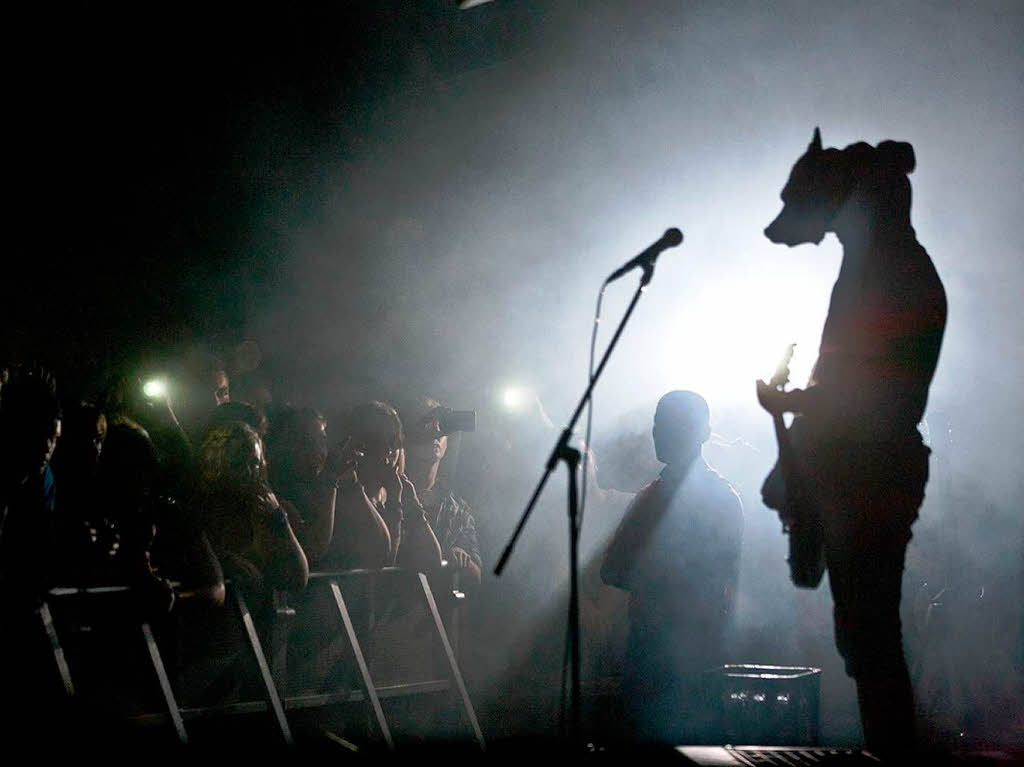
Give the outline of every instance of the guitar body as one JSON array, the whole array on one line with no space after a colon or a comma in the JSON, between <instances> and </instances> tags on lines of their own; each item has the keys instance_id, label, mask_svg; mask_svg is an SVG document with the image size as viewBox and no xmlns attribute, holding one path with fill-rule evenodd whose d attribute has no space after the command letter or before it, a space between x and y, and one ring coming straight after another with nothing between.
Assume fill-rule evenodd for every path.
<instances>
[{"instance_id":1,"label":"guitar body","mask_svg":"<svg viewBox=\"0 0 1024 767\"><path fill-rule=\"evenodd\" d=\"M780 413L773 413L773 422L779 453L778 461L762 487L762 495L766 505L778 511L789 539L788 561L791 579L797 587L813 589L820 584L825 568L823 521L820 510L811 497L798 465L789 432ZM789 375L788 366L795 345L791 345L768 385L780 390L786 385Z\"/></svg>"}]
</instances>

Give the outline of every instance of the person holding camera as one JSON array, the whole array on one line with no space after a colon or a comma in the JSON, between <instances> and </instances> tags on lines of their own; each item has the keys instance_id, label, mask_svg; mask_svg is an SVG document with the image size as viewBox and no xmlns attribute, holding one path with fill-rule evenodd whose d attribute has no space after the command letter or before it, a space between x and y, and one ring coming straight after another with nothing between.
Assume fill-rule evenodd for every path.
<instances>
[{"instance_id":1,"label":"person holding camera","mask_svg":"<svg viewBox=\"0 0 1024 767\"><path fill-rule=\"evenodd\" d=\"M448 450L450 433L469 429L458 421L458 413L429 398L423 398L415 405L406 408L407 421L404 456L405 470L426 513L426 517L439 542L444 558L460 577L460 586L480 585L482 569L482 561L477 537L476 520L468 503L454 493L448 485L438 481L439 470Z\"/></svg>"}]
</instances>

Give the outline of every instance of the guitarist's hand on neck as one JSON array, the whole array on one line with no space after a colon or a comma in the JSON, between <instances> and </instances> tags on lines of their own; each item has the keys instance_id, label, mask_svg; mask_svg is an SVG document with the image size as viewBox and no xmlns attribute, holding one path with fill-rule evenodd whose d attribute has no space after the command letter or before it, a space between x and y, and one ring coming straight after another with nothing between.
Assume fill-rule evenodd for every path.
<instances>
[{"instance_id":1,"label":"guitarist's hand on neck","mask_svg":"<svg viewBox=\"0 0 1024 767\"><path fill-rule=\"evenodd\" d=\"M813 390L817 387L811 387L806 390L798 389L787 391L781 391L759 379L756 383L757 397L759 404L769 413L774 416L786 413L806 413L813 407L817 392Z\"/></svg>"},{"instance_id":2,"label":"guitarist's hand on neck","mask_svg":"<svg viewBox=\"0 0 1024 767\"><path fill-rule=\"evenodd\" d=\"M774 387L762 380L758 379L756 383L757 398L760 406L773 416L788 412L793 412L792 401L791 399L794 392L788 392L782 391Z\"/></svg>"}]
</instances>

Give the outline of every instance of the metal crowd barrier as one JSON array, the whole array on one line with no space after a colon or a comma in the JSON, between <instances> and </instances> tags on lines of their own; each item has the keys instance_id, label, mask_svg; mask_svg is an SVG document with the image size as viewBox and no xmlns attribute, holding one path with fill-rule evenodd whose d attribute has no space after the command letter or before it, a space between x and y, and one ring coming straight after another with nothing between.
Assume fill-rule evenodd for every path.
<instances>
[{"instance_id":1,"label":"metal crowd barrier","mask_svg":"<svg viewBox=\"0 0 1024 767\"><path fill-rule=\"evenodd\" d=\"M235 713L270 713L281 743L291 746L294 740L287 712L343 703L365 703L379 736L389 751L396 747L381 699L447 691L452 693L479 749L485 750L485 741L461 673L455 651L428 580L424 574L398 568L384 568L377 570L354 570L311 573L308 590L326 587L348 650L354 660L358 675L358 688L311 694L284 695L280 693L282 678L287 672L283 663L269 663L243 589L228 583L228 602L223 609L234 611L244 630L248 653L258 672L263 699L204 706L181 707L150 622L140 620L138 627L161 698L164 711L133 717L150 723L170 721L179 743L190 742L186 722ZM360 637L345 596L346 590L360 582L369 585L368 593L373 597L382 587L387 588L411 579L429 616L434 637L440 645L447 673L441 678L382 686L375 683L363 648L367 637ZM126 594L130 589L126 586L54 588L39 612L65 693L71 699L78 694L51 609L60 610L60 601L72 596L94 599L111 594ZM301 621L291 607L277 609L271 628L284 616ZM464 597L455 584L452 593L456 607ZM279 647L274 659L283 658L286 652ZM275 604L283 602L275 595Z\"/></svg>"}]
</instances>

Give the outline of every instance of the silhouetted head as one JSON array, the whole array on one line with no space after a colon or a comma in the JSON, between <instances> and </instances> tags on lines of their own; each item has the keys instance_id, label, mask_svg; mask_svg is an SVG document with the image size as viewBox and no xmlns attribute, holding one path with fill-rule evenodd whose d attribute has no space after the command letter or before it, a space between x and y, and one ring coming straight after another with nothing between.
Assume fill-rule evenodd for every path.
<instances>
[{"instance_id":1,"label":"silhouetted head","mask_svg":"<svg viewBox=\"0 0 1024 767\"><path fill-rule=\"evenodd\" d=\"M236 421L216 425L207 431L200 446L197 463L198 479L201 485L214 488L243 489L259 485L266 480L266 467L262 441L253 428L242 422Z\"/></svg>"},{"instance_id":2,"label":"silhouetted head","mask_svg":"<svg viewBox=\"0 0 1024 767\"><path fill-rule=\"evenodd\" d=\"M214 426L233 421L240 421L250 426L263 438L267 435L268 424L267 419L263 412L249 403L236 400L232 400L223 403L215 408L207 425L208 430Z\"/></svg>"},{"instance_id":3,"label":"silhouetted head","mask_svg":"<svg viewBox=\"0 0 1024 767\"><path fill-rule=\"evenodd\" d=\"M270 425L266 441L268 467L273 485L281 484L291 481L307 481L315 479L323 471L328 455L326 420L319 412L311 408L299 408L289 407L278 412Z\"/></svg>"},{"instance_id":4,"label":"silhouetted head","mask_svg":"<svg viewBox=\"0 0 1024 767\"><path fill-rule=\"evenodd\" d=\"M232 401L236 399L251 403L261 409L266 409L273 401L273 382L265 370L258 369L232 376L230 381Z\"/></svg>"},{"instance_id":5,"label":"silhouetted head","mask_svg":"<svg viewBox=\"0 0 1024 767\"><path fill-rule=\"evenodd\" d=\"M12 375L8 384L3 387L3 397L0 403L0 469L4 483L20 483L30 476L38 476L44 472L54 452L61 430L61 411L52 380L43 371L25 370Z\"/></svg>"},{"instance_id":6,"label":"silhouetted head","mask_svg":"<svg viewBox=\"0 0 1024 767\"><path fill-rule=\"evenodd\" d=\"M404 445L403 458L405 462L405 471L421 491L426 490L434 485L441 462L449 450L449 435L443 431L441 415L446 406L440 401L428 396L421 396L415 401L403 406L400 411L404 426Z\"/></svg>"},{"instance_id":7,"label":"silhouetted head","mask_svg":"<svg viewBox=\"0 0 1024 767\"><path fill-rule=\"evenodd\" d=\"M763 233L771 242L793 246L805 243L819 244L827 231L835 231L836 221L845 206L855 198L862 214L870 221L894 221L909 226L910 186L906 176L915 168L915 156L911 144L904 142L883 141L875 148L861 141L842 150L822 147L820 131L817 127L808 149L796 162L780 195L785 206Z\"/></svg>"},{"instance_id":8,"label":"silhouetted head","mask_svg":"<svg viewBox=\"0 0 1024 767\"><path fill-rule=\"evenodd\" d=\"M208 386L212 391L214 402L218 406L230 401L230 396L229 381L227 373L222 367L208 372L207 377Z\"/></svg>"},{"instance_id":9,"label":"silhouetted head","mask_svg":"<svg viewBox=\"0 0 1024 767\"><path fill-rule=\"evenodd\" d=\"M406 461L424 465L437 464L445 457L448 445L448 436L442 432L439 413L443 406L441 402L431 397L421 397L416 402L406 406L401 410L404 426L405 439L404 444Z\"/></svg>"},{"instance_id":10,"label":"silhouetted head","mask_svg":"<svg viewBox=\"0 0 1024 767\"><path fill-rule=\"evenodd\" d=\"M358 460L357 473L364 486L380 484L388 473L393 473L403 448L404 438L402 423L395 409L386 403L379 401L373 401L355 407L350 413L345 425L346 436L351 437L352 447L363 454Z\"/></svg>"},{"instance_id":11,"label":"silhouetted head","mask_svg":"<svg viewBox=\"0 0 1024 767\"><path fill-rule=\"evenodd\" d=\"M144 495L148 493L157 480L159 469L159 461L156 450L147 432L140 425L122 421L111 426L107 433L99 463L99 477L105 500L117 506L137 504Z\"/></svg>"},{"instance_id":12,"label":"silhouetted head","mask_svg":"<svg viewBox=\"0 0 1024 767\"><path fill-rule=\"evenodd\" d=\"M98 466L108 429L107 419L102 411L95 404L79 401L66 410L63 415L61 439L53 458L53 469L61 482L68 478L87 477L93 475Z\"/></svg>"},{"instance_id":13,"label":"silhouetted head","mask_svg":"<svg viewBox=\"0 0 1024 767\"><path fill-rule=\"evenodd\" d=\"M656 409L652 434L654 440L656 455L659 461L666 464L676 464L689 462L699 454L701 445L710 438L710 413L708 405L703 397L693 391L672 391L663 396L659 401Z\"/></svg>"},{"instance_id":14,"label":"silhouetted head","mask_svg":"<svg viewBox=\"0 0 1024 767\"><path fill-rule=\"evenodd\" d=\"M206 349L194 348L188 351L177 370L176 374L172 376L175 393L175 409L181 421L202 428L207 424L216 407L231 400L230 383L227 366L222 359Z\"/></svg>"}]
</instances>

